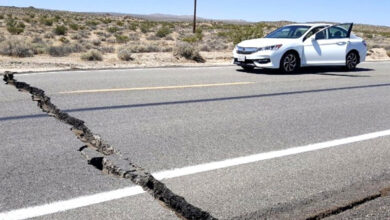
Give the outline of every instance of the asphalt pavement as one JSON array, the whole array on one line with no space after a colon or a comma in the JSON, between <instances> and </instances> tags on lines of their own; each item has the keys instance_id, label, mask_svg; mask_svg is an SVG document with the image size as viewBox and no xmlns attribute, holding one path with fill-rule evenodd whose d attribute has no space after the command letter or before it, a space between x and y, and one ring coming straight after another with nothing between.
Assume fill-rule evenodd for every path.
<instances>
[{"instance_id":1,"label":"asphalt pavement","mask_svg":"<svg viewBox=\"0 0 390 220\"><path fill-rule=\"evenodd\" d=\"M142 69L53 72L15 75L17 79L44 89L58 107L83 120L91 129L117 148L134 162L152 172L164 171L275 151L287 151L293 147L306 146L390 130L390 62L372 62L361 64L356 72L346 72L338 68L305 68L300 73L288 75L272 71L258 70L247 73L234 66ZM163 180L173 191L183 196L192 203L222 219L305 219L338 207L342 207L375 194L382 189L390 186L390 136L386 134L375 138L359 139L327 148L256 161L169 178ZM12 86L0 85L0 157L1 161L0 180L0 218L11 211L38 206L47 210L52 208L49 204L134 186L131 182L105 175L88 165L77 150L82 144L74 136L67 126L43 114L27 94L18 92ZM147 194L140 193L91 205L82 204L64 211L57 209L46 215L35 214L36 219L176 219L175 215L162 207ZM351 218L385 218L390 216L389 198L385 195L331 215L332 219Z\"/></svg>"}]
</instances>

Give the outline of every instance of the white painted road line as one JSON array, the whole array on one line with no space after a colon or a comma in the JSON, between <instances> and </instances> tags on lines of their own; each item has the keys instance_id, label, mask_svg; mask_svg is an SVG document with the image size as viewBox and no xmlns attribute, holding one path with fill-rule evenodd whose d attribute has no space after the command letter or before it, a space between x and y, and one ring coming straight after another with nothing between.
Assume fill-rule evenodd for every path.
<instances>
[{"instance_id":1,"label":"white painted road line","mask_svg":"<svg viewBox=\"0 0 390 220\"><path fill-rule=\"evenodd\" d=\"M234 158L225 160L192 166L153 173L154 177L160 180L173 178L225 168L235 166L271 159L324 149L373 139L390 135L390 130L386 130L382 131L376 132L345 138L339 139L313 144L280 150ZM13 210L6 212L0 213L0 220L6 220L23 219L36 217L60 212L87 206L104 202L140 194L144 192L141 187L133 186L111 191L85 196L75 198L68 200L60 201L32 207Z\"/></svg>"}]
</instances>

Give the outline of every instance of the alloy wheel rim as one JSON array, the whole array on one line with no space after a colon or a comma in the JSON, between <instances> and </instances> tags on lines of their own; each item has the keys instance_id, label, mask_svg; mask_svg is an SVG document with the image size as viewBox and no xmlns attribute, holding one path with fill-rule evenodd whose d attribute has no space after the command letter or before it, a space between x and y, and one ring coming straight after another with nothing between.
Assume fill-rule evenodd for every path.
<instances>
[{"instance_id":1,"label":"alloy wheel rim","mask_svg":"<svg viewBox=\"0 0 390 220\"><path fill-rule=\"evenodd\" d=\"M287 55L284 59L283 65L284 69L286 72L290 72L294 71L297 64L297 60L295 56L292 54L288 54L290 55Z\"/></svg>"},{"instance_id":2,"label":"alloy wheel rim","mask_svg":"<svg viewBox=\"0 0 390 220\"><path fill-rule=\"evenodd\" d=\"M347 67L350 69L354 69L356 67L357 63L357 57L355 53L350 53L347 58Z\"/></svg>"}]
</instances>

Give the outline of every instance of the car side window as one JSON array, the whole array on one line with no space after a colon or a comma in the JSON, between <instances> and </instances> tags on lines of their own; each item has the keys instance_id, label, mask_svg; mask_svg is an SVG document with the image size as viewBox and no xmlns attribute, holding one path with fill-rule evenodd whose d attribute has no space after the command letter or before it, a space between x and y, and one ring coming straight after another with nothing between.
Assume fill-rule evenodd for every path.
<instances>
[{"instance_id":1,"label":"car side window","mask_svg":"<svg viewBox=\"0 0 390 220\"><path fill-rule=\"evenodd\" d=\"M303 40L304 41L312 36L322 29L326 27L324 26L321 26L313 28L310 32L309 30L309 32L305 37Z\"/></svg>"},{"instance_id":2,"label":"car side window","mask_svg":"<svg viewBox=\"0 0 390 220\"><path fill-rule=\"evenodd\" d=\"M348 34L348 31L345 29L341 27L335 26L330 28L329 29L329 39L335 39L342 38L346 38Z\"/></svg>"}]
</instances>

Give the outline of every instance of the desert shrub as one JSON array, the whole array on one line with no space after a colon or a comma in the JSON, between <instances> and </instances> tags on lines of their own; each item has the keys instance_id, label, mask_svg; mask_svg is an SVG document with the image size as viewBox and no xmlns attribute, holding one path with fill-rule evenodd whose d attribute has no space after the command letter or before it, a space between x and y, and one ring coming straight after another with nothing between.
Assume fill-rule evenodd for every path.
<instances>
[{"instance_id":1,"label":"desert shrub","mask_svg":"<svg viewBox=\"0 0 390 220\"><path fill-rule=\"evenodd\" d=\"M160 46L159 45L151 44L149 45L128 45L126 46L130 52L135 53L143 53L156 52L160 52L161 50Z\"/></svg>"},{"instance_id":2,"label":"desert shrub","mask_svg":"<svg viewBox=\"0 0 390 220\"><path fill-rule=\"evenodd\" d=\"M59 38L59 41L65 44L66 44L70 42L66 37L63 36Z\"/></svg>"},{"instance_id":3,"label":"desert shrub","mask_svg":"<svg viewBox=\"0 0 390 220\"><path fill-rule=\"evenodd\" d=\"M115 26L110 26L112 27L108 27L107 30L107 31L111 33L115 33L119 31L119 28Z\"/></svg>"},{"instance_id":4,"label":"desert shrub","mask_svg":"<svg viewBox=\"0 0 390 220\"><path fill-rule=\"evenodd\" d=\"M102 54L97 50L91 50L81 55L81 59L87 61L102 61L103 59Z\"/></svg>"},{"instance_id":5,"label":"desert shrub","mask_svg":"<svg viewBox=\"0 0 390 220\"><path fill-rule=\"evenodd\" d=\"M151 32L151 29L156 25L153 22L145 21L140 24L140 29L142 33L146 33Z\"/></svg>"},{"instance_id":6,"label":"desert shrub","mask_svg":"<svg viewBox=\"0 0 390 220\"><path fill-rule=\"evenodd\" d=\"M367 34L364 36L370 39L374 38L373 37L373 35L369 33L370 34Z\"/></svg>"},{"instance_id":7,"label":"desert shrub","mask_svg":"<svg viewBox=\"0 0 390 220\"><path fill-rule=\"evenodd\" d=\"M55 38L54 37L53 33L49 32L44 34L44 38L49 39Z\"/></svg>"},{"instance_id":8,"label":"desert shrub","mask_svg":"<svg viewBox=\"0 0 390 220\"><path fill-rule=\"evenodd\" d=\"M70 47L66 46L50 46L48 49L48 54L51 56L56 57L60 57L67 56L72 52Z\"/></svg>"},{"instance_id":9,"label":"desert shrub","mask_svg":"<svg viewBox=\"0 0 390 220\"><path fill-rule=\"evenodd\" d=\"M181 39L183 41L189 43L194 43L202 40L203 38L203 34L202 29L197 29L195 34L189 35L186 36Z\"/></svg>"},{"instance_id":10,"label":"desert shrub","mask_svg":"<svg viewBox=\"0 0 390 220\"><path fill-rule=\"evenodd\" d=\"M99 47L96 49L103 53L114 53L115 52L115 48L113 47Z\"/></svg>"},{"instance_id":11,"label":"desert shrub","mask_svg":"<svg viewBox=\"0 0 390 220\"><path fill-rule=\"evenodd\" d=\"M123 26L125 24L121 21L118 21L115 23L119 26Z\"/></svg>"},{"instance_id":12,"label":"desert shrub","mask_svg":"<svg viewBox=\"0 0 390 220\"><path fill-rule=\"evenodd\" d=\"M101 42L102 41L98 39L94 39L93 41L92 39L92 44L96 46L100 46Z\"/></svg>"},{"instance_id":13,"label":"desert shrub","mask_svg":"<svg viewBox=\"0 0 390 220\"><path fill-rule=\"evenodd\" d=\"M203 45L200 47L200 51L209 51L212 49L207 45Z\"/></svg>"},{"instance_id":14,"label":"desert shrub","mask_svg":"<svg viewBox=\"0 0 390 220\"><path fill-rule=\"evenodd\" d=\"M72 30L78 30L79 29L79 25L75 23L70 23L69 26Z\"/></svg>"},{"instance_id":15,"label":"desert shrub","mask_svg":"<svg viewBox=\"0 0 390 220\"><path fill-rule=\"evenodd\" d=\"M108 18L103 18L105 19L100 19L102 23L107 24L111 23L112 21L112 19Z\"/></svg>"},{"instance_id":16,"label":"desert shrub","mask_svg":"<svg viewBox=\"0 0 390 220\"><path fill-rule=\"evenodd\" d=\"M128 28L133 31L136 31L138 27L138 24L133 22L129 24Z\"/></svg>"},{"instance_id":17,"label":"desert shrub","mask_svg":"<svg viewBox=\"0 0 390 220\"><path fill-rule=\"evenodd\" d=\"M0 19L4 19L4 15L2 14L0 14Z\"/></svg>"},{"instance_id":18,"label":"desert shrub","mask_svg":"<svg viewBox=\"0 0 390 220\"><path fill-rule=\"evenodd\" d=\"M121 47L123 48L119 48L117 55L120 60L129 61L134 59L131 57L132 53L130 49L127 47Z\"/></svg>"},{"instance_id":19,"label":"desert shrub","mask_svg":"<svg viewBox=\"0 0 390 220\"><path fill-rule=\"evenodd\" d=\"M67 32L67 28L63 25L58 25L54 28L53 32L57 35L65 35Z\"/></svg>"},{"instance_id":20,"label":"desert shrub","mask_svg":"<svg viewBox=\"0 0 390 220\"><path fill-rule=\"evenodd\" d=\"M116 39L112 37L108 38L106 40L107 43L111 43L112 44L116 43Z\"/></svg>"},{"instance_id":21,"label":"desert shrub","mask_svg":"<svg viewBox=\"0 0 390 220\"><path fill-rule=\"evenodd\" d=\"M95 20L89 20L85 22L86 25L92 27L90 26L95 26L99 24L99 22Z\"/></svg>"},{"instance_id":22,"label":"desert shrub","mask_svg":"<svg viewBox=\"0 0 390 220\"><path fill-rule=\"evenodd\" d=\"M115 35L116 41L116 43L127 43L129 41L129 37L124 35Z\"/></svg>"},{"instance_id":23,"label":"desert shrub","mask_svg":"<svg viewBox=\"0 0 390 220\"><path fill-rule=\"evenodd\" d=\"M34 54L43 54L47 52L47 48L48 48L47 44L43 42L32 42L31 48Z\"/></svg>"},{"instance_id":24,"label":"desert shrub","mask_svg":"<svg viewBox=\"0 0 390 220\"><path fill-rule=\"evenodd\" d=\"M187 35L188 36L184 36L182 39L181 37L181 41L189 43L194 43L200 40L195 36L197 35Z\"/></svg>"},{"instance_id":25,"label":"desert shrub","mask_svg":"<svg viewBox=\"0 0 390 220\"><path fill-rule=\"evenodd\" d=\"M29 17L23 17L22 20L28 23L32 22L31 21L31 18Z\"/></svg>"},{"instance_id":26,"label":"desert shrub","mask_svg":"<svg viewBox=\"0 0 390 220\"><path fill-rule=\"evenodd\" d=\"M169 41L173 41L175 39L171 36L167 36L166 35L165 40Z\"/></svg>"},{"instance_id":27,"label":"desert shrub","mask_svg":"<svg viewBox=\"0 0 390 220\"><path fill-rule=\"evenodd\" d=\"M77 53L85 51L85 49L81 44L77 43L73 43L71 44L67 47L71 49L69 50L73 53Z\"/></svg>"},{"instance_id":28,"label":"desert shrub","mask_svg":"<svg viewBox=\"0 0 390 220\"><path fill-rule=\"evenodd\" d=\"M17 38L12 38L14 39L9 39L4 41L0 43L0 54L3 55L21 57L31 57L33 56L33 52L31 44L27 42L23 39Z\"/></svg>"},{"instance_id":29,"label":"desert shrub","mask_svg":"<svg viewBox=\"0 0 390 220\"><path fill-rule=\"evenodd\" d=\"M10 18L12 19L8 19L6 26L7 26L7 31L12 34L14 35L18 35L24 31L25 26L23 22L18 22L14 19Z\"/></svg>"},{"instance_id":30,"label":"desert shrub","mask_svg":"<svg viewBox=\"0 0 390 220\"><path fill-rule=\"evenodd\" d=\"M76 40L77 40L82 38L81 34L77 33L72 35L71 34L71 39Z\"/></svg>"},{"instance_id":31,"label":"desert shrub","mask_svg":"<svg viewBox=\"0 0 390 220\"><path fill-rule=\"evenodd\" d=\"M61 20L61 17L59 15L55 15L53 19L56 23L57 22Z\"/></svg>"},{"instance_id":32,"label":"desert shrub","mask_svg":"<svg viewBox=\"0 0 390 220\"><path fill-rule=\"evenodd\" d=\"M387 54L390 58L390 50L387 50Z\"/></svg>"},{"instance_id":33,"label":"desert shrub","mask_svg":"<svg viewBox=\"0 0 390 220\"><path fill-rule=\"evenodd\" d=\"M129 40L132 41L139 41L140 39L139 35L135 33L131 34L129 34Z\"/></svg>"},{"instance_id":34,"label":"desert shrub","mask_svg":"<svg viewBox=\"0 0 390 220\"><path fill-rule=\"evenodd\" d=\"M145 39L153 41L160 40L160 38L155 35L151 35L149 36Z\"/></svg>"},{"instance_id":35,"label":"desert shrub","mask_svg":"<svg viewBox=\"0 0 390 220\"><path fill-rule=\"evenodd\" d=\"M160 38L161 38L165 37L171 33L171 29L170 28L166 26L162 26L156 33L156 36Z\"/></svg>"},{"instance_id":36,"label":"desert shrub","mask_svg":"<svg viewBox=\"0 0 390 220\"><path fill-rule=\"evenodd\" d=\"M40 23L47 26L52 26L54 21L55 20L45 17L41 17L40 19Z\"/></svg>"},{"instance_id":37,"label":"desert shrub","mask_svg":"<svg viewBox=\"0 0 390 220\"><path fill-rule=\"evenodd\" d=\"M229 39L229 40L235 44L237 44L242 41L249 39L259 38L263 37L264 33L263 28L264 28L264 24L258 24L256 25L239 25L233 26L231 30L227 32L226 31L226 35Z\"/></svg>"},{"instance_id":38,"label":"desert shrub","mask_svg":"<svg viewBox=\"0 0 390 220\"><path fill-rule=\"evenodd\" d=\"M179 57L183 57L187 59L196 61L197 62L205 62L205 61L201 55L199 53L198 49L196 48L194 44L191 44L187 42L178 42L176 46L173 51L174 56Z\"/></svg>"}]
</instances>

